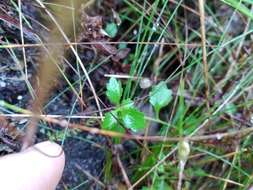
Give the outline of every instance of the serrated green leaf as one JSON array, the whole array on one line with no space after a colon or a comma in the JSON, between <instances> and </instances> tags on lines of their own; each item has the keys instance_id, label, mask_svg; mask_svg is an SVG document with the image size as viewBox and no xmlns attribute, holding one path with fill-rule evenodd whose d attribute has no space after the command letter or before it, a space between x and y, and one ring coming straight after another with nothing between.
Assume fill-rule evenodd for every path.
<instances>
[{"instance_id":1,"label":"serrated green leaf","mask_svg":"<svg viewBox=\"0 0 253 190\"><path fill-rule=\"evenodd\" d=\"M161 108L167 106L172 99L172 91L168 89L166 83L163 81L157 85L153 87L149 95L150 97L149 101L154 108L157 113L158 114Z\"/></svg>"},{"instance_id":2,"label":"serrated green leaf","mask_svg":"<svg viewBox=\"0 0 253 190\"><path fill-rule=\"evenodd\" d=\"M134 108L134 102L130 99L126 99L122 101L120 109L122 109L120 110L124 109Z\"/></svg>"},{"instance_id":3,"label":"serrated green leaf","mask_svg":"<svg viewBox=\"0 0 253 190\"><path fill-rule=\"evenodd\" d=\"M105 30L106 32L109 36L109 37L113 38L116 37L118 30L117 25L114 23L108 23L106 26Z\"/></svg>"},{"instance_id":4,"label":"serrated green leaf","mask_svg":"<svg viewBox=\"0 0 253 190\"><path fill-rule=\"evenodd\" d=\"M113 112L106 113L102 124L102 129L108 130L112 130L117 127L117 120L116 118L118 117L116 112L115 111L111 111Z\"/></svg>"},{"instance_id":5,"label":"serrated green leaf","mask_svg":"<svg viewBox=\"0 0 253 190\"><path fill-rule=\"evenodd\" d=\"M122 94L123 90L122 87L121 82L117 80L114 78L110 78L109 82L107 84L107 89L106 94L111 103L118 105L120 102L120 101Z\"/></svg>"},{"instance_id":6,"label":"serrated green leaf","mask_svg":"<svg viewBox=\"0 0 253 190\"><path fill-rule=\"evenodd\" d=\"M145 122L144 113L143 113L138 110L134 108L128 108L130 109L125 109L121 111L121 116L123 123L125 127L130 129L135 132L139 131L145 128Z\"/></svg>"},{"instance_id":7,"label":"serrated green leaf","mask_svg":"<svg viewBox=\"0 0 253 190\"><path fill-rule=\"evenodd\" d=\"M119 125L117 120L118 116L117 112L116 111L112 111L110 112L105 114L105 115L102 125L102 129L107 130L108 130L121 133L125 133L125 129L121 126ZM119 144L121 140L121 138L113 138L114 142L117 144Z\"/></svg>"}]
</instances>

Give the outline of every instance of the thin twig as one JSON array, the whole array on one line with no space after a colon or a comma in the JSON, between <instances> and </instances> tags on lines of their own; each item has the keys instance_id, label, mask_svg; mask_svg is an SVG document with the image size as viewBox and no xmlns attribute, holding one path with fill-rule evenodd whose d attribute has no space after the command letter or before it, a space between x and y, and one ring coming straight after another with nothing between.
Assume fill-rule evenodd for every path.
<instances>
[{"instance_id":1,"label":"thin twig","mask_svg":"<svg viewBox=\"0 0 253 190\"><path fill-rule=\"evenodd\" d=\"M201 35L202 53L203 64L204 72L205 84L206 90L205 89L206 98L206 102L207 108L209 111L210 106L209 101L209 92L210 88L209 88L208 71L207 55L206 46L206 42L205 19L204 1L205 0L199 0L199 9L200 15L201 31Z\"/></svg>"},{"instance_id":2,"label":"thin twig","mask_svg":"<svg viewBox=\"0 0 253 190\"><path fill-rule=\"evenodd\" d=\"M223 181L227 183L228 183L242 187L245 187L245 185L241 183L239 183L235 181L228 179L226 179L219 177L209 174L208 173L207 177L218 180Z\"/></svg>"},{"instance_id":3,"label":"thin twig","mask_svg":"<svg viewBox=\"0 0 253 190\"><path fill-rule=\"evenodd\" d=\"M183 46L189 48L197 48L202 46L202 44L196 43L190 43L184 44L186 43L165 42L144 42L146 41L138 42L134 41L130 42L120 41L115 42L111 41L92 41L88 42L76 42L58 43L36 43L28 44L30 43L24 44L17 44L19 43L12 44L8 43L8 44L1 45L0 48L21 48L25 47L26 48L33 47L52 46L60 46L65 45L63 46L80 45L87 45L102 44L100 43L111 45L117 45L123 43L131 45L141 44L142 45L155 45L174 46ZM206 47L216 48L220 46L217 45L206 45ZM6 43L5 41L1 40L0 42L2 43Z\"/></svg>"},{"instance_id":4,"label":"thin twig","mask_svg":"<svg viewBox=\"0 0 253 190\"><path fill-rule=\"evenodd\" d=\"M22 45L24 45L24 37L23 26L22 11L22 5L21 0L18 0L19 17L20 30L21 40ZM28 81L28 76L27 65L26 54L24 46L22 49L23 54L23 58L25 71L26 80Z\"/></svg>"},{"instance_id":5,"label":"thin twig","mask_svg":"<svg viewBox=\"0 0 253 190\"><path fill-rule=\"evenodd\" d=\"M51 114L45 115L42 114L38 116L42 117L46 117L62 119L62 118L67 119L100 119L100 116L88 115L57 115ZM6 117L17 118L30 118L34 116L30 114L1 114L0 112L0 116Z\"/></svg>"},{"instance_id":6,"label":"thin twig","mask_svg":"<svg viewBox=\"0 0 253 190\"><path fill-rule=\"evenodd\" d=\"M93 176L88 172L83 169L80 165L76 163L75 165L78 170L79 170L84 174L90 179L94 181L98 184L103 188L106 188L105 184L103 184L100 180Z\"/></svg>"},{"instance_id":7,"label":"thin twig","mask_svg":"<svg viewBox=\"0 0 253 190\"><path fill-rule=\"evenodd\" d=\"M143 77L139 77L127 75L112 74L104 74L104 77L111 78L111 77L115 78L124 79L128 79L137 80L142 78Z\"/></svg>"},{"instance_id":8,"label":"thin twig","mask_svg":"<svg viewBox=\"0 0 253 190\"><path fill-rule=\"evenodd\" d=\"M184 169L186 162L187 161L184 161L180 160L179 163L179 175L178 179L177 190L181 190L182 188L183 174Z\"/></svg>"},{"instance_id":9,"label":"thin twig","mask_svg":"<svg viewBox=\"0 0 253 190\"><path fill-rule=\"evenodd\" d=\"M130 181L125 170L122 162L121 161L118 151L117 150L116 156L118 164L119 167L123 176L125 182L128 188L130 188L132 186Z\"/></svg>"}]
</instances>

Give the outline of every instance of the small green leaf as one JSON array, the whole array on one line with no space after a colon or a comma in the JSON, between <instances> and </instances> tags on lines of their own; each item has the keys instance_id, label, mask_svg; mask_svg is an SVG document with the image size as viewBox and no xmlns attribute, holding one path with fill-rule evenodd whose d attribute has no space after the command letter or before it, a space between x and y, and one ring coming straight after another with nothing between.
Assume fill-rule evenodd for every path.
<instances>
[{"instance_id":1,"label":"small green leaf","mask_svg":"<svg viewBox=\"0 0 253 190\"><path fill-rule=\"evenodd\" d=\"M167 184L165 180L161 178L161 179L156 180L152 189L153 190L172 190L172 188Z\"/></svg>"},{"instance_id":2,"label":"small green leaf","mask_svg":"<svg viewBox=\"0 0 253 190\"><path fill-rule=\"evenodd\" d=\"M122 110L121 115L121 116L124 126L130 129L135 132L139 131L145 128L145 124L144 113L143 113L138 110L134 108L128 108L130 109L126 109Z\"/></svg>"},{"instance_id":3,"label":"small green leaf","mask_svg":"<svg viewBox=\"0 0 253 190\"><path fill-rule=\"evenodd\" d=\"M102 125L102 129L112 131L121 133L125 133L125 129L121 126L119 125L117 120L118 116L117 112L116 111L112 111L110 112L105 114L105 115ZM114 142L117 144L119 144L121 140L120 138L113 138Z\"/></svg>"},{"instance_id":4,"label":"small green leaf","mask_svg":"<svg viewBox=\"0 0 253 190\"><path fill-rule=\"evenodd\" d=\"M123 43L119 43L118 48L119 49L123 49L127 48L127 44L122 42Z\"/></svg>"},{"instance_id":5,"label":"small green leaf","mask_svg":"<svg viewBox=\"0 0 253 190\"><path fill-rule=\"evenodd\" d=\"M191 173L194 173L194 177L198 176L199 177L208 176L208 175L205 171L200 168L194 168L194 172Z\"/></svg>"},{"instance_id":6,"label":"small green leaf","mask_svg":"<svg viewBox=\"0 0 253 190\"><path fill-rule=\"evenodd\" d=\"M163 81L157 85L153 87L149 95L150 97L150 98L149 102L151 103L155 110L158 115L159 113L161 108L167 106L172 99L172 91L168 89L166 83Z\"/></svg>"},{"instance_id":7,"label":"small green leaf","mask_svg":"<svg viewBox=\"0 0 253 190\"><path fill-rule=\"evenodd\" d=\"M112 22L113 23L108 23L106 26L105 30L109 37L113 38L116 37L118 30L117 25L116 24Z\"/></svg>"},{"instance_id":8,"label":"small green leaf","mask_svg":"<svg viewBox=\"0 0 253 190\"><path fill-rule=\"evenodd\" d=\"M130 99L126 99L122 101L120 109L122 109L120 110L124 109L134 108L134 102Z\"/></svg>"},{"instance_id":9,"label":"small green leaf","mask_svg":"<svg viewBox=\"0 0 253 190\"><path fill-rule=\"evenodd\" d=\"M111 111L113 112L106 113L102 124L102 129L108 130L112 130L117 127L117 120L116 118L118 117L116 112L115 111Z\"/></svg>"},{"instance_id":10,"label":"small green leaf","mask_svg":"<svg viewBox=\"0 0 253 190\"><path fill-rule=\"evenodd\" d=\"M123 90L121 84L121 82L116 80L115 78L110 78L109 82L107 84L107 89L106 94L111 103L116 104L116 105L120 103L120 101L122 94Z\"/></svg>"}]
</instances>

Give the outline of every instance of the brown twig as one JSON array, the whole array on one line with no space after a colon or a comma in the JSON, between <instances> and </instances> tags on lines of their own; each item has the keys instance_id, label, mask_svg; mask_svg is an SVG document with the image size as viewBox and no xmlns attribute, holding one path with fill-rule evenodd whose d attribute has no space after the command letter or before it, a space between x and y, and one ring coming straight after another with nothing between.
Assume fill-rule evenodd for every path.
<instances>
[{"instance_id":1,"label":"brown twig","mask_svg":"<svg viewBox=\"0 0 253 190\"><path fill-rule=\"evenodd\" d=\"M115 42L111 41L110 43L109 41L103 42L99 41L81 42L77 42L59 43L60 42L52 43L38 43L28 44L30 43L24 44L19 44L15 43L15 44L6 43L5 41L1 40L0 42L4 44L1 48L21 48L26 47L24 48L34 47L53 46L57 47L58 46L63 46L67 47L75 45L87 45L102 44L100 43L115 45L123 43L131 45L141 44L148 45L155 45L174 46L182 46L190 48L195 48L203 46L201 45L203 44L195 43L184 43L166 42L148 42L142 41L144 42L138 42L134 41L130 42L121 41ZM216 48L219 45L214 45L210 44L212 45L206 45L206 47Z\"/></svg>"},{"instance_id":2,"label":"brown twig","mask_svg":"<svg viewBox=\"0 0 253 190\"><path fill-rule=\"evenodd\" d=\"M113 131L106 130L95 128L85 127L87 126L76 124L70 123L66 120L60 120L46 116L34 115L37 119L41 119L50 123L58 124L59 126L64 128L68 127L73 129L77 129L88 132L92 134L96 134L111 137L117 137L122 138L128 140L142 140L140 141L146 140L152 142L162 142L160 141L169 142L177 142L183 139L185 139L189 141L203 141L213 139L221 140L225 138L233 138L236 136L241 137L253 132L253 127L246 128L244 129L227 132L208 135L183 137L174 137L154 136L150 136L144 137L146 136L136 135L124 134ZM28 111L24 114L30 114L32 113Z\"/></svg>"},{"instance_id":3,"label":"brown twig","mask_svg":"<svg viewBox=\"0 0 253 190\"><path fill-rule=\"evenodd\" d=\"M204 4L204 0L199 0L199 10L200 14L201 32L201 36L202 52L204 72L205 86L206 88L205 92L206 96L206 102L207 108L209 111L210 106L209 101L209 88L208 71L207 55L206 46L206 39L205 22L205 15Z\"/></svg>"},{"instance_id":4,"label":"brown twig","mask_svg":"<svg viewBox=\"0 0 253 190\"><path fill-rule=\"evenodd\" d=\"M253 132L253 127L249 127L239 130L232 131L221 133L217 133L209 135L198 136L198 135L193 136L193 133L194 134L204 126L205 126L210 119L206 119L192 134L186 137L175 137L153 136L148 136L146 137L139 135L124 134L113 131L104 130L96 128L92 128L84 126L83 125L70 123L66 120L60 120L50 116L44 115L33 114L33 112L20 108L16 108L16 106L14 110L10 104L8 108L24 114L28 116L33 117L37 119L40 119L47 122L57 124L62 127L64 128L69 127L75 129L79 129L90 133L95 134L111 137L117 137L129 140L139 140L143 141L144 140L156 142L177 142L183 139L185 139L189 141L203 141L213 139L221 140L224 138L233 138L236 136L241 137ZM224 106L230 99L233 95L232 93L227 99L213 114L214 115L221 110ZM6 107L4 106L9 103L7 103L3 101L0 101L0 106Z\"/></svg>"},{"instance_id":5,"label":"brown twig","mask_svg":"<svg viewBox=\"0 0 253 190\"><path fill-rule=\"evenodd\" d=\"M103 188L106 188L105 184L103 184L100 180L93 176L88 172L83 169L82 168L79 164L77 164L76 162L75 167L88 177L90 179L94 181L98 184Z\"/></svg>"},{"instance_id":6,"label":"brown twig","mask_svg":"<svg viewBox=\"0 0 253 190\"><path fill-rule=\"evenodd\" d=\"M117 158L118 165L120 169L125 182L128 188L130 188L132 186L130 181L125 170L122 162L121 161L120 156L118 150L116 154L116 160Z\"/></svg>"}]
</instances>

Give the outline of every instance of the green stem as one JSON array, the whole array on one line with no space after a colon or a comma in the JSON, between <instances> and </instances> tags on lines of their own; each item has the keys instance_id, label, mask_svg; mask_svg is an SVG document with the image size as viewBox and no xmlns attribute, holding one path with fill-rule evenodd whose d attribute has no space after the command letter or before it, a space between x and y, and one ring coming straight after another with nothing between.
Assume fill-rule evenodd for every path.
<instances>
[{"instance_id":1,"label":"green stem","mask_svg":"<svg viewBox=\"0 0 253 190\"><path fill-rule=\"evenodd\" d=\"M160 110L161 109L155 109L155 113L157 121L158 120L160 120L159 116Z\"/></svg>"},{"instance_id":2,"label":"green stem","mask_svg":"<svg viewBox=\"0 0 253 190\"><path fill-rule=\"evenodd\" d=\"M22 108L20 108L14 105L8 103L3 100L0 100L0 107L3 107L19 113L24 113L25 114L29 113L29 114L31 113L27 110Z\"/></svg>"}]
</instances>

